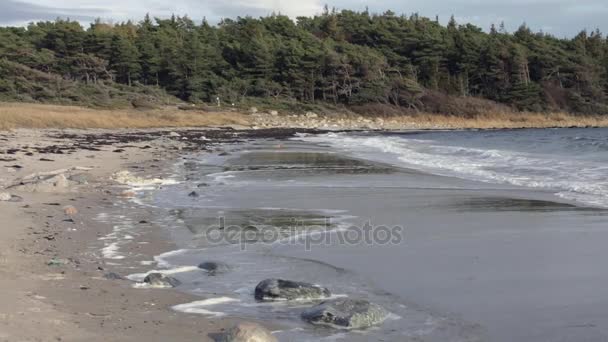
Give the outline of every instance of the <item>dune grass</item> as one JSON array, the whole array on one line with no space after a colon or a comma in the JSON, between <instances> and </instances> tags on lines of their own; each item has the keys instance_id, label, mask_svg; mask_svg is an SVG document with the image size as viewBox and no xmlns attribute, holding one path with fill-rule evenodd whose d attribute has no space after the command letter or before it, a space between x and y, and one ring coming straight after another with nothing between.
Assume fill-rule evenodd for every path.
<instances>
[{"instance_id":1,"label":"dune grass","mask_svg":"<svg viewBox=\"0 0 608 342\"><path fill-rule=\"evenodd\" d=\"M112 129L123 128L199 127L220 126L256 126L256 119L250 115L229 111L211 112L199 110L190 110L186 111L170 108L151 110L119 109L106 110L81 107L39 104L0 102L0 130L7 130L19 128L75 128L79 129L96 128ZM377 115L365 116L376 122L381 119L384 124L375 127L392 129L403 128L431 129L435 128L454 129L476 128L480 129L503 128L587 127L608 127L608 116L584 116L565 113L526 113L503 111L495 111L468 117L423 113L404 115L391 115L381 117ZM357 126L359 115L353 112L326 116L328 121L352 127ZM278 118L284 124L297 126L293 117L282 116Z\"/></svg>"},{"instance_id":2,"label":"dune grass","mask_svg":"<svg viewBox=\"0 0 608 342\"><path fill-rule=\"evenodd\" d=\"M438 128L471 129L476 128L481 129L504 128L542 128L565 127L608 127L608 116L575 115L561 112L549 113L519 112L490 112L492 113L480 114L470 118L463 117L422 113L406 117L396 118L394 119L405 123L409 122L414 125L426 128Z\"/></svg>"},{"instance_id":3,"label":"dune grass","mask_svg":"<svg viewBox=\"0 0 608 342\"><path fill-rule=\"evenodd\" d=\"M74 106L64 106L22 103L0 103L0 130L8 130L18 128L77 128L81 129L92 128L147 128L170 127L188 127L234 125L249 125L249 118L245 115L233 112L216 112L210 113L199 111L181 111L177 109L163 109L142 111L133 109L101 110Z\"/></svg>"}]
</instances>

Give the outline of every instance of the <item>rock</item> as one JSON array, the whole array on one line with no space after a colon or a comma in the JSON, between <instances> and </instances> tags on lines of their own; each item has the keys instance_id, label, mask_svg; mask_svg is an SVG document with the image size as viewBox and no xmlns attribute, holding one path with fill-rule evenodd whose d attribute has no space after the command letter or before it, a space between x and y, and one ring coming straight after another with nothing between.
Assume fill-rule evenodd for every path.
<instances>
[{"instance_id":1,"label":"rock","mask_svg":"<svg viewBox=\"0 0 608 342\"><path fill-rule=\"evenodd\" d=\"M231 153L225 151L220 153L219 152L218 156L229 156L230 154Z\"/></svg>"},{"instance_id":2,"label":"rock","mask_svg":"<svg viewBox=\"0 0 608 342\"><path fill-rule=\"evenodd\" d=\"M116 273L112 272L111 272L104 274L103 278L110 280L124 280L125 278Z\"/></svg>"},{"instance_id":3,"label":"rock","mask_svg":"<svg viewBox=\"0 0 608 342\"><path fill-rule=\"evenodd\" d=\"M88 184L89 180L89 175L81 173L82 174L77 174L69 176L68 179L69 180L76 183L80 185L84 185Z\"/></svg>"},{"instance_id":4,"label":"rock","mask_svg":"<svg viewBox=\"0 0 608 342\"><path fill-rule=\"evenodd\" d=\"M136 197L136 193L134 191L128 190L124 190L126 191L121 192L119 196L122 197L127 198L131 198Z\"/></svg>"},{"instance_id":5,"label":"rock","mask_svg":"<svg viewBox=\"0 0 608 342\"><path fill-rule=\"evenodd\" d=\"M258 111L259 110L255 107L251 107L249 110L249 113L254 114L256 114Z\"/></svg>"},{"instance_id":6,"label":"rock","mask_svg":"<svg viewBox=\"0 0 608 342\"><path fill-rule=\"evenodd\" d=\"M278 111L274 110L270 110L272 111L269 111L269 113L271 116L275 116L275 117L279 115Z\"/></svg>"},{"instance_id":7,"label":"rock","mask_svg":"<svg viewBox=\"0 0 608 342\"><path fill-rule=\"evenodd\" d=\"M47 263L48 266L60 266L65 265L69 263L69 260L65 259L60 259L54 258L50 260Z\"/></svg>"},{"instance_id":8,"label":"rock","mask_svg":"<svg viewBox=\"0 0 608 342\"><path fill-rule=\"evenodd\" d=\"M204 270L208 272L209 275L214 275L228 272L231 268L229 265L221 262L207 261L209 262L204 262L198 265L199 268Z\"/></svg>"},{"instance_id":9,"label":"rock","mask_svg":"<svg viewBox=\"0 0 608 342\"><path fill-rule=\"evenodd\" d=\"M13 196L9 193L3 192L4 193L0 193L0 201L10 201L12 197Z\"/></svg>"},{"instance_id":10,"label":"rock","mask_svg":"<svg viewBox=\"0 0 608 342\"><path fill-rule=\"evenodd\" d=\"M198 192L194 191L193 191L189 193L188 196L193 198L197 198L201 196L200 195Z\"/></svg>"},{"instance_id":11,"label":"rock","mask_svg":"<svg viewBox=\"0 0 608 342\"><path fill-rule=\"evenodd\" d=\"M318 118L318 114L308 111L310 112L308 112L304 115L308 118Z\"/></svg>"},{"instance_id":12,"label":"rock","mask_svg":"<svg viewBox=\"0 0 608 342\"><path fill-rule=\"evenodd\" d=\"M387 311L378 305L365 300L351 299L346 298L332 301L327 301L304 311L301 316L306 321L312 324L329 326L342 329L364 329L382 323L388 315Z\"/></svg>"},{"instance_id":13,"label":"rock","mask_svg":"<svg viewBox=\"0 0 608 342\"><path fill-rule=\"evenodd\" d=\"M173 131L169 133L168 136L171 137L181 137L181 135L179 133L175 132L173 132Z\"/></svg>"},{"instance_id":14,"label":"rock","mask_svg":"<svg viewBox=\"0 0 608 342\"><path fill-rule=\"evenodd\" d=\"M317 299L329 297L331 294L328 289L309 283L278 279L266 279L258 284L255 289L255 299L263 301L284 300L307 299Z\"/></svg>"},{"instance_id":15,"label":"rock","mask_svg":"<svg viewBox=\"0 0 608 342\"><path fill-rule=\"evenodd\" d=\"M250 322L240 322L231 328L219 338L219 341L224 342L278 342L277 338L273 336L269 330L258 324Z\"/></svg>"},{"instance_id":16,"label":"rock","mask_svg":"<svg viewBox=\"0 0 608 342\"><path fill-rule=\"evenodd\" d=\"M69 216L73 216L77 214L78 214L78 210L73 206L69 205L63 208L65 214Z\"/></svg>"},{"instance_id":17,"label":"rock","mask_svg":"<svg viewBox=\"0 0 608 342\"><path fill-rule=\"evenodd\" d=\"M197 185L198 188L207 187L211 186L210 185L206 183L201 183Z\"/></svg>"},{"instance_id":18,"label":"rock","mask_svg":"<svg viewBox=\"0 0 608 342\"><path fill-rule=\"evenodd\" d=\"M160 273L150 273L145 277L144 282L148 284L153 287L175 287L181 285L180 281L174 278L166 276Z\"/></svg>"}]
</instances>

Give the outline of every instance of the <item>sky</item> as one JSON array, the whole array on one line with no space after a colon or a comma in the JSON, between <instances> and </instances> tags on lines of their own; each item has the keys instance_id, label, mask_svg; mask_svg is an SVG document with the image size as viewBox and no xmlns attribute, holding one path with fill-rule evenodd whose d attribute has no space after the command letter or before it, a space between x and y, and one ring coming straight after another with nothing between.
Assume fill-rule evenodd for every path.
<instances>
[{"instance_id":1,"label":"sky","mask_svg":"<svg viewBox=\"0 0 608 342\"><path fill-rule=\"evenodd\" d=\"M178 15L187 14L190 18L197 20L205 18L211 22L216 22L225 17L233 18L237 16L263 16L274 12L284 14L294 18L298 16L308 16L321 13L324 5L341 9L363 10L367 7L373 13L381 13L389 9L398 14L407 14L416 13L433 18L438 15L441 22L446 23L452 14L461 23L471 23L487 30L493 22L497 25L504 22L508 30L513 31L524 22L535 31L541 30L559 37L572 37L583 29L592 30L598 28L603 32L608 33L608 0L372 0L176 0L0 0L0 25L21 26L33 21L52 20L61 17L81 21L85 26L96 18L105 20L122 21L130 19L138 21L147 13L159 17L167 17L174 13Z\"/></svg>"}]
</instances>

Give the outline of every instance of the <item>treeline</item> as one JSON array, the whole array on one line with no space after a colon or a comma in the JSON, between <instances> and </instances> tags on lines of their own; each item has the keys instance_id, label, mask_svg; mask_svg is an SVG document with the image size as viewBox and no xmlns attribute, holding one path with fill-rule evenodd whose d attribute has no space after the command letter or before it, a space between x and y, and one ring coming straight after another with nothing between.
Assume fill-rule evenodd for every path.
<instances>
[{"instance_id":1,"label":"treeline","mask_svg":"<svg viewBox=\"0 0 608 342\"><path fill-rule=\"evenodd\" d=\"M362 12L326 10L323 14L313 17L301 17L294 21L280 14L256 19L249 17L223 20L216 26L205 21L197 24L187 17L173 17L169 19L153 19L148 16L137 24L130 22L112 25L98 21L85 30L77 22L66 20L34 23L25 28L0 28L0 58L38 71L85 84L116 82L126 85L157 86L186 101L215 103L218 97L223 104L241 103L251 98L358 106L369 104L383 104L411 110L426 110L439 107L432 103L447 98L480 98L495 101L520 110L542 111L558 109L583 113L608 113L608 40L598 31L581 33L570 39L560 39L544 33L535 33L523 24L515 33L509 33L502 27L493 27L487 32L471 24L459 24L452 18L446 27L433 20L415 15L399 16L389 12L378 15ZM0 93L21 92L15 78L3 77L0 63Z\"/></svg>"}]
</instances>

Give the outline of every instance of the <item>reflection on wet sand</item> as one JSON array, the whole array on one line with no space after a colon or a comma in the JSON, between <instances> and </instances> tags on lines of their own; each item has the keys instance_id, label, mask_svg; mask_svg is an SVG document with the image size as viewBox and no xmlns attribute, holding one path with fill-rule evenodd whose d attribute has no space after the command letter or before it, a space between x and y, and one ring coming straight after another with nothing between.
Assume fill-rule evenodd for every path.
<instances>
[{"instance_id":1,"label":"reflection on wet sand","mask_svg":"<svg viewBox=\"0 0 608 342\"><path fill-rule=\"evenodd\" d=\"M608 214L608 210L597 208L577 206L573 204L542 200L513 198L503 197L468 197L460 199L451 199L446 203L442 207L456 211L463 211L494 212L498 211L537 212L570 211L583 212L587 212L602 215Z\"/></svg>"}]
</instances>

